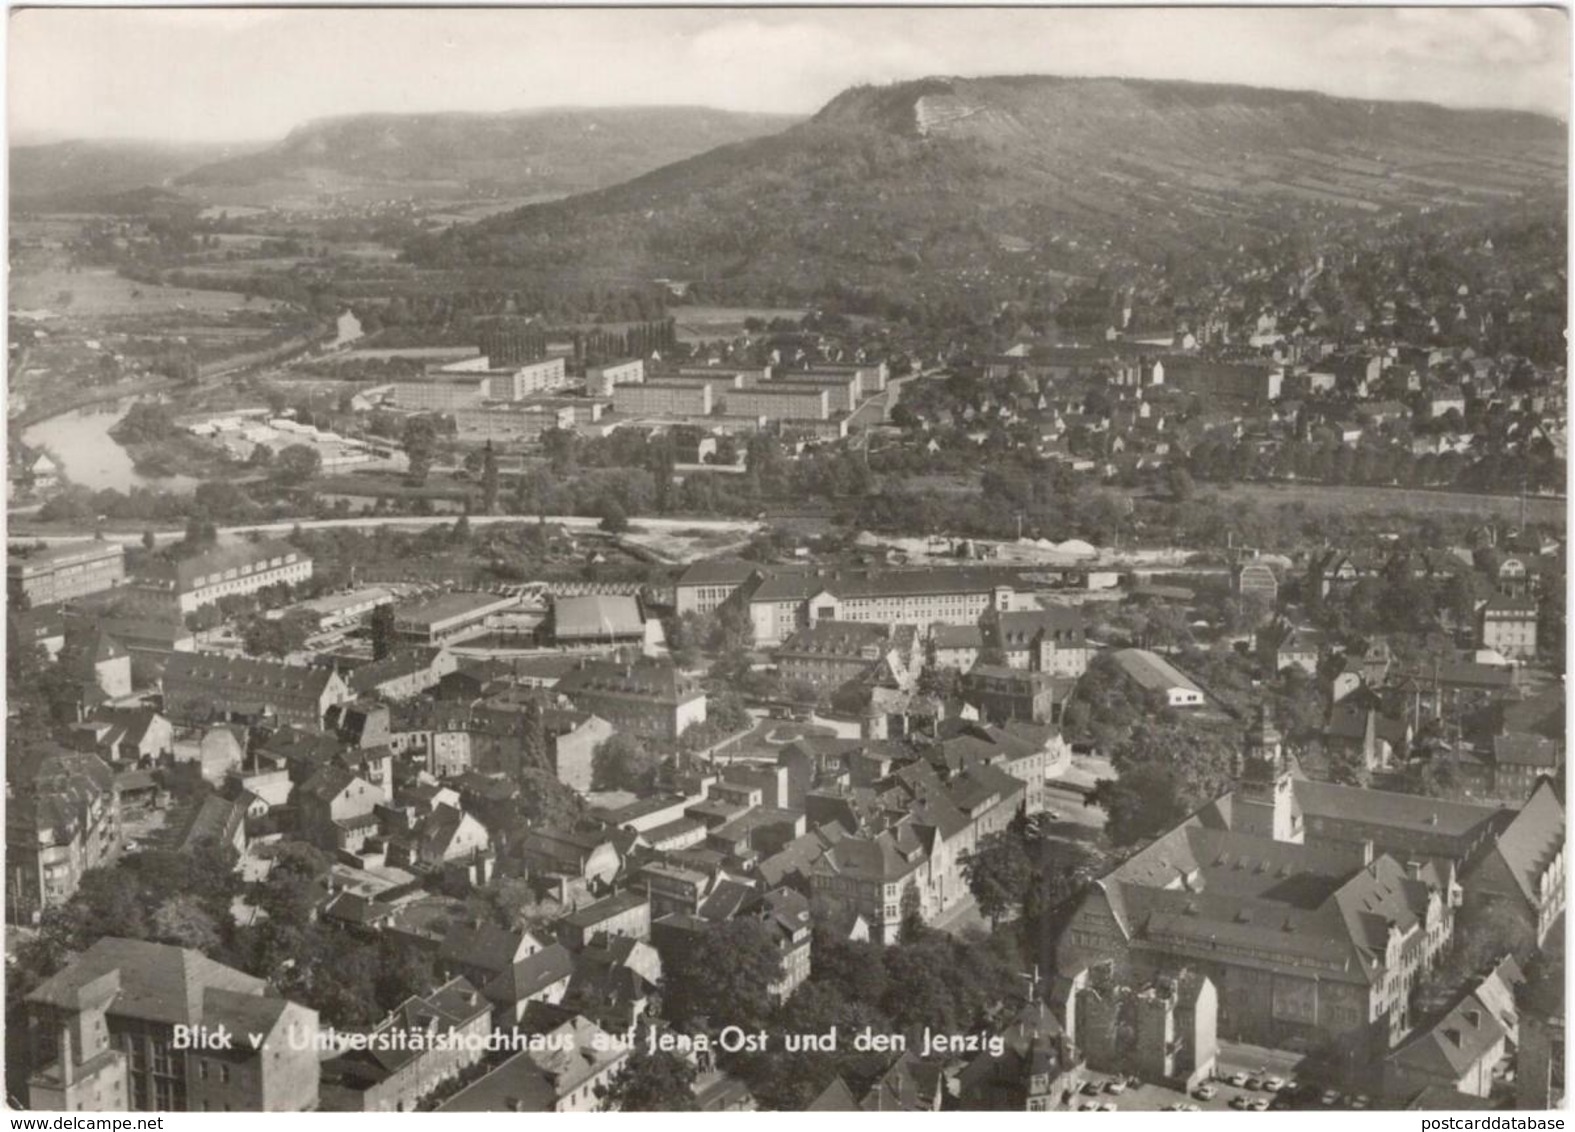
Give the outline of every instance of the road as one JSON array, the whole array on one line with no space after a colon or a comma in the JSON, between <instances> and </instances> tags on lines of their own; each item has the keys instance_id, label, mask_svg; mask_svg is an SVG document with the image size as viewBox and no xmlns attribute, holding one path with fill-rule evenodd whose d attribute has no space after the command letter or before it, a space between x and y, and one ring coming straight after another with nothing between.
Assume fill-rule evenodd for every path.
<instances>
[{"instance_id":1,"label":"road","mask_svg":"<svg viewBox=\"0 0 1575 1132\"><path fill-rule=\"evenodd\" d=\"M254 533L269 535L289 534L297 526L303 530L395 528L413 530L452 525L458 516L395 516L287 520L278 522L219 527L219 535L243 535ZM689 519L634 517L629 520L632 527L660 530L708 530L753 533L762 525L754 520ZM53 545L75 542L95 536L91 529L71 534L35 535L13 528L9 536L15 540ZM536 517L515 515L482 516L470 515L468 520L472 527L496 524L523 524L536 522ZM546 523L582 529L596 529L601 520L593 516L546 516ZM142 541L143 531L104 531L103 539L135 545ZM175 542L184 537L184 530L155 532L155 541L162 543Z\"/></svg>"}]
</instances>

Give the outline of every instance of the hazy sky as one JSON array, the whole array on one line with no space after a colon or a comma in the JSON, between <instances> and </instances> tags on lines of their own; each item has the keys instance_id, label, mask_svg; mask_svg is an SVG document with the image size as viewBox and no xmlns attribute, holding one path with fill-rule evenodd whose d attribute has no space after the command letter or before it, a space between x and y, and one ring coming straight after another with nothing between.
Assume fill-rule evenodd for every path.
<instances>
[{"instance_id":1,"label":"hazy sky","mask_svg":"<svg viewBox=\"0 0 1575 1132\"><path fill-rule=\"evenodd\" d=\"M1555 9L1484 8L936 9L487 10L483 9L179 10L29 9L9 14L8 110L14 142L71 137L133 137L184 140L273 139L313 117L368 111L505 110L557 105L687 104L808 114L848 85L942 74L1060 73L1160 77L1312 89L1345 95L1538 110L1568 120L1571 33L1563 13Z\"/></svg>"}]
</instances>

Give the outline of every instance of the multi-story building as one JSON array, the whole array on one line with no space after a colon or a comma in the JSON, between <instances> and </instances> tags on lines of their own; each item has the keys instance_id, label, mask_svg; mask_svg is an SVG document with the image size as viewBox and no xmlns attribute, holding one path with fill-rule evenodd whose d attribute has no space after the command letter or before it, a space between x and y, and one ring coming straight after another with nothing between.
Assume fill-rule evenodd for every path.
<instances>
[{"instance_id":1,"label":"multi-story building","mask_svg":"<svg viewBox=\"0 0 1575 1132\"><path fill-rule=\"evenodd\" d=\"M599 1093L629 1055L629 1046L617 1041L583 1016L577 1015L544 1035L540 1049L530 1049L516 1054L442 1105L438 1112L594 1112L603 1108Z\"/></svg>"},{"instance_id":2,"label":"multi-story building","mask_svg":"<svg viewBox=\"0 0 1575 1132\"><path fill-rule=\"evenodd\" d=\"M740 560L725 560L696 561L686 569L677 582L675 590L675 609L680 616L687 612L714 613L760 569L758 564Z\"/></svg>"},{"instance_id":3,"label":"multi-story building","mask_svg":"<svg viewBox=\"0 0 1575 1132\"><path fill-rule=\"evenodd\" d=\"M1494 597L1484 604L1478 613L1479 639L1481 647L1494 650L1509 659L1528 661L1536 657L1537 649L1538 609L1535 601L1525 597Z\"/></svg>"},{"instance_id":4,"label":"multi-story building","mask_svg":"<svg viewBox=\"0 0 1575 1132\"><path fill-rule=\"evenodd\" d=\"M252 594L275 584L295 585L312 577L313 565L311 557L284 541L266 540L259 542L238 542L194 557L173 562L154 561L139 570L135 583L137 588L172 599L181 613L189 613L227 596Z\"/></svg>"},{"instance_id":5,"label":"multi-story building","mask_svg":"<svg viewBox=\"0 0 1575 1132\"><path fill-rule=\"evenodd\" d=\"M320 1092L324 1112L411 1112L424 1097L482 1059L486 1051L483 1042L492 1029L492 1004L464 977L452 979L427 995L408 998L367 1034L366 1048L350 1049L323 1062ZM401 1032L411 1035L401 1041Z\"/></svg>"},{"instance_id":6,"label":"multi-story building","mask_svg":"<svg viewBox=\"0 0 1575 1132\"><path fill-rule=\"evenodd\" d=\"M882 661L886 661L900 682L915 674L922 659L916 631L912 626L821 620L794 633L775 652L780 678L786 683L805 682L819 689L836 688L864 674Z\"/></svg>"},{"instance_id":7,"label":"multi-story building","mask_svg":"<svg viewBox=\"0 0 1575 1132\"><path fill-rule=\"evenodd\" d=\"M1452 853L1468 849L1475 828L1491 821L1495 811L1477 806L1478 822L1438 816L1439 800L1342 787L1336 802L1304 787L1332 788L1299 780L1284 759L1278 733L1264 721L1248 737L1236 790L1200 810L1098 881L1060 936L1055 963L1066 978L1103 967L1126 983L1189 968L1209 977L1219 989L1219 1036L1282 1049L1289 1043L1337 1050L1353 1069L1397 1044L1410 1029L1410 994L1451 939L1461 895ZM1357 796L1368 804L1350 814Z\"/></svg>"},{"instance_id":8,"label":"multi-story building","mask_svg":"<svg viewBox=\"0 0 1575 1132\"><path fill-rule=\"evenodd\" d=\"M1165 383L1184 392L1217 398L1263 403L1277 400L1280 396L1285 375L1282 367L1252 363L1232 363L1180 355L1164 358Z\"/></svg>"},{"instance_id":9,"label":"multi-story building","mask_svg":"<svg viewBox=\"0 0 1575 1132\"><path fill-rule=\"evenodd\" d=\"M508 400L520 400L530 395L563 389L568 383L565 358L561 357L551 357L524 363L513 371Z\"/></svg>"},{"instance_id":10,"label":"multi-story building","mask_svg":"<svg viewBox=\"0 0 1575 1132\"><path fill-rule=\"evenodd\" d=\"M801 391L812 393L824 389L828 396L829 411L850 413L857 408L862 398L860 378L854 373L836 374L789 371L778 376L776 380L760 388L767 391Z\"/></svg>"},{"instance_id":11,"label":"multi-story building","mask_svg":"<svg viewBox=\"0 0 1575 1132\"><path fill-rule=\"evenodd\" d=\"M612 391L614 411L622 415L671 417L680 416L710 416L713 406L713 394L711 382L701 379L690 381L667 380L637 385L618 385Z\"/></svg>"},{"instance_id":12,"label":"multi-story building","mask_svg":"<svg viewBox=\"0 0 1575 1132\"><path fill-rule=\"evenodd\" d=\"M299 812L298 825L302 837L330 853L340 850L355 852L377 831L377 821L373 810L388 800L387 794L379 785L341 766L331 765L323 768L300 785L293 793L292 800Z\"/></svg>"},{"instance_id":13,"label":"multi-story building","mask_svg":"<svg viewBox=\"0 0 1575 1132\"><path fill-rule=\"evenodd\" d=\"M61 750L43 756L29 775L14 783L6 812L6 914L11 923L32 923L46 910L66 903L76 891L85 872L106 862L121 842L120 801L112 771L96 754Z\"/></svg>"},{"instance_id":14,"label":"multi-story building","mask_svg":"<svg viewBox=\"0 0 1575 1132\"><path fill-rule=\"evenodd\" d=\"M809 902L803 894L789 888L783 887L761 894L746 910L761 919L769 928L781 955L782 964L780 978L768 985L768 992L776 1002L784 1002L810 977L812 940L811 913Z\"/></svg>"},{"instance_id":15,"label":"multi-story building","mask_svg":"<svg viewBox=\"0 0 1575 1132\"><path fill-rule=\"evenodd\" d=\"M757 367L740 367L733 365L722 366L682 365L677 368L677 375L685 377L722 377L731 382L733 388L751 388L770 381L773 375L773 367L769 365Z\"/></svg>"},{"instance_id":16,"label":"multi-story building","mask_svg":"<svg viewBox=\"0 0 1575 1132\"><path fill-rule=\"evenodd\" d=\"M1513 732L1493 737L1491 750L1493 795L1498 798L1517 800L1528 798L1542 777L1555 778L1563 768L1564 750L1562 743L1534 733Z\"/></svg>"},{"instance_id":17,"label":"multi-story building","mask_svg":"<svg viewBox=\"0 0 1575 1132\"><path fill-rule=\"evenodd\" d=\"M1016 574L971 567L885 570L788 571L762 566L735 590L731 599L750 614L755 644L774 645L818 620L849 621L920 626L974 623L988 610L1006 611L1012 607Z\"/></svg>"},{"instance_id":18,"label":"multi-story building","mask_svg":"<svg viewBox=\"0 0 1575 1132\"><path fill-rule=\"evenodd\" d=\"M615 388L621 385L642 384L645 379L644 361L640 358L629 358L595 364L587 364L586 369L586 393L594 397L607 397L612 395Z\"/></svg>"},{"instance_id":19,"label":"multi-story building","mask_svg":"<svg viewBox=\"0 0 1575 1132\"><path fill-rule=\"evenodd\" d=\"M599 900L575 911L557 923L558 941L571 950L578 951L586 947L598 936L646 940L650 938L652 917L650 897L642 890L631 889Z\"/></svg>"},{"instance_id":20,"label":"multi-story building","mask_svg":"<svg viewBox=\"0 0 1575 1132\"><path fill-rule=\"evenodd\" d=\"M270 717L280 722L314 730L322 727L328 708L352 697L342 677L333 669L290 665L257 659L177 652L171 656L163 675L164 714L179 724L255 720Z\"/></svg>"},{"instance_id":21,"label":"multi-story building","mask_svg":"<svg viewBox=\"0 0 1575 1132\"><path fill-rule=\"evenodd\" d=\"M1525 977L1513 958L1506 958L1480 979L1430 1027L1391 1053L1383 1064L1383 1088L1386 1098L1398 1104L1406 1102L1430 1087L1487 1099L1498 1083L1497 1072L1511 1047L1519 1042L1519 1013L1515 996Z\"/></svg>"},{"instance_id":22,"label":"multi-story building","mask_svg":"<svg viewBox=\"0 0 1575 1132\"><path fill-rule=\"evenodd\" d=\"M452 413L457 410L478 408L485 402L494 398L494 381L487 374L441 373L434 372L419 378L409 378L389 383L388 400L400 409L418 412Z\"/></svg>"},{"instance_id":23,"label":"multi-story building","mask_svg":"<svg viewBox=\"0 0 1575 1132\"><path fill-rule=\"evenodd\" d=\"M518 598L478 592L450 592L423 600L398 606L395 610L395 633L412 643L431 646L481 630L490 619L519 604Z\"/></svg>"},{"instance_id":24,"label":"multi-story building","mask_svg":"<svg viewBox=\"0 0 1575 1132\"><path fill-rule=\"evenodd\" d=\"M114 588L125 579L124 547L113 541L91 541L28 551L13 548L9 553L7 566L8 600L15 609L35 608L61 602Z\"/></svg>"},{"instance_id":25,"label":"multi-story building","mask_svg":"<svg viewBox=\"0 0 1575 1132\"><path fill-rule=\"evenodd\" d=\"M318 1107L320 1074L313 1042L317 1028L317 1012L271 994L267 982L208 959L197 951L151 942L105 936L27 996L30 1106L64 1111L306 1111ZM228 1049L189 1049L177 1044L177 1027L218 1033L221 1026L235 1037Z\"/></svg>"},{"instance_id":26,"label":"multi-story building","mask_svg":"<svg viewBox=\"0 0 1575 1132\"><path fill-rule=\"evenodd\" d=\"M786 387L771 384L749 389L734 389L726 392L722 412L725 417L794 421L792 420L824 421L830 419L830 392L824 388Z\"/></svg>"},{"instance_id":27,"label":"multi-story building","mask_svg":"<svg viewBox=\"0 0 1575 1132\"><path fill-rule=\"evenodd\" d=\"M640 657L623 660L583 660L560 678L555 690L580 710L588 712L610 723L616 730L663 739L675 739L690 726L706 721L706 693L681 673L671 661Z\"/></svg>"},{"instance_id":28,"label":"multi-story building","mask_svg":"<svg viewBox=\"0 0 1575 1132\"><path fill-rule=\"evenodd\" d=\"M1054 607L1045 609L1010 611L990 610L981 620L987 644L1000 649L1010 667L1054 675L1078 677L1086 670L1092 652L1086 639L1083 616L1078 610L1066 607Z\"/></svg>"},{"instance_id":29,"label":"multi-story building","mask_svg":"<svg viewBox=\"0 0 1575 1132\"><path fill-rule=\"evenodd\" d=\"M1566 905L1565 808L1552 785L1545 781L1539 784L1520 811L1487 844L1483 852L1465 865L1462 881L1466 915L1476 921L1516 927L1524 948L1540 947L1555 923L1561 919Z\"/></svg>"},{"instance_id":30,"label":"multi-story building","mask_svg":"<svg viewBox=\"0 0 1575 1132\"><path fill-rule=\"evenodd\" d=\"M1021 721L1044 724L1055 722L1059 717L1059 707L1070 695L1075 678L1058 677L1049 673L1002 666L975 663L962 677L961 690L965 700L976 707L983 718L993 722Z\"/></svg>"}]
</instances>

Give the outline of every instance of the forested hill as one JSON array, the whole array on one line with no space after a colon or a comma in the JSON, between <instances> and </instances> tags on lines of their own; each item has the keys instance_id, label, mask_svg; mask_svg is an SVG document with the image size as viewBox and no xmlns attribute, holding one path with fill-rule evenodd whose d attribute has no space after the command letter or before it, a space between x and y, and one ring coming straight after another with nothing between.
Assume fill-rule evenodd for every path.
<instances>
[{"instance_id":1,"label":"forested hill","mask_svg":"<svg viewBox=\"0 0 1575 1132\"><path fill-rule=\"evenodd\" d=\"M1087 272L1238 244L1252 235L1383 218L1424 208L1525 207L1531 201L1562 201L1567 161L1566 130L1555 120L1523 113L1452 110L1424 104L1356 101L1309 93L1171 82L1027 77L932 79L846 91L807 121L774 135L719 148L605 190L514 211L412 242L407 252L419 264L499 264L611 286L659 277L704 281L707 292L739 300L810 298L836 291L867 290L900 296L1001 293L1012 281L1059 272Z\"/></svg>"},{"instance_id":2,"label":"forested hill","mask_svg":"<svg viewBox=\"0 0 1575 1132\"><path fill-rule=\"evenodd\" d=\"M581 192L613 184L716 146L779 131L796 119L776 115L744 114L699 107L632 107L600 109L561 109L501 114L365 114L315 121L297 128L279 143L260 152L203 166L183 174L178 183L192 187L244 187L305 180L337 191L364 186L446 187L453 194L549 195Z\"/></svg>"}]
</instances>

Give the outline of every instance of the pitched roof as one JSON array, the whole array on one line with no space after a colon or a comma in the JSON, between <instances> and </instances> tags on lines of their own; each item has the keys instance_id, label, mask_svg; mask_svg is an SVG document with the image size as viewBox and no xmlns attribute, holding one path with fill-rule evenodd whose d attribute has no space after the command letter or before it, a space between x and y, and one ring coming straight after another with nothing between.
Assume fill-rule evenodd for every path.
<instances>
[{"instance_id":1,"label":"pitched roof","mask_svg":"<svg viewBox=\"0 0 1575 1132\"><path fill-rule=\"evenodd\" d=\"M228 685L233 692L254 692L260 696L272 691L321 697L336 674L331 669L284 664L244 657L231 657L197 653L175 652L170 657L163 674L164 688L187 681L202 683L216 682Z\"/></svg>"},{"instance_id":2,"label":"pitched roof","mask_svg":"<svg viewBox=\"0 0 1575 1132\"><path fill-rule=\"evenodd\" d=\"M1534 906L1539 904L1539 884L1548 864L1563 849L1565 838L1565 810L1550 784L1544 781L1535 789L1525 805L1499 836L1491 851L1503 861L1521 893Z\"/></svg>"},{"instance_id":3,"label":"pitched roof","mask_svg":"<svg viewBox=\"0 0 1575 1132\"><path fill-rule=\"evenodd\" d=\"M456 923L449 928L440 950L440 959L446 963L469 966L495 972L502 972L512 964L515 956L532 934L522 929L506 929L491 923L470 924Z\"/></svg>"},{"instance_id":4,"label":"pitched roof","mask_svg":"<svg viewBox=\"0 0 1575 1132\"><path fill-rule=\"evenodd\" d=\"M510 964L485 984L484 993L492 1002L514 1004L570 978L574 969L573 955L562 944L554 943L534 953Z\"/></svg>"},{"instance_id":5,"label":"pitched roof","mask_svg":"<svg viewBox=\"0 0 1575 1132\"><path fill-rule=\"evenodd\" d=\"M106 936L93 944L73 963L28 994L27 1001L47 1004L75 1012L81 1008L80 998L107 987L98 980L117 972L119 983L108 1011L115 1015L158 1023L195 1025L204 1022L204 995L209 989L232 991L247 995L263 995L269 989L265 981L210 960L197 951L151 942Z\"/></svg>"}]
</instances>

